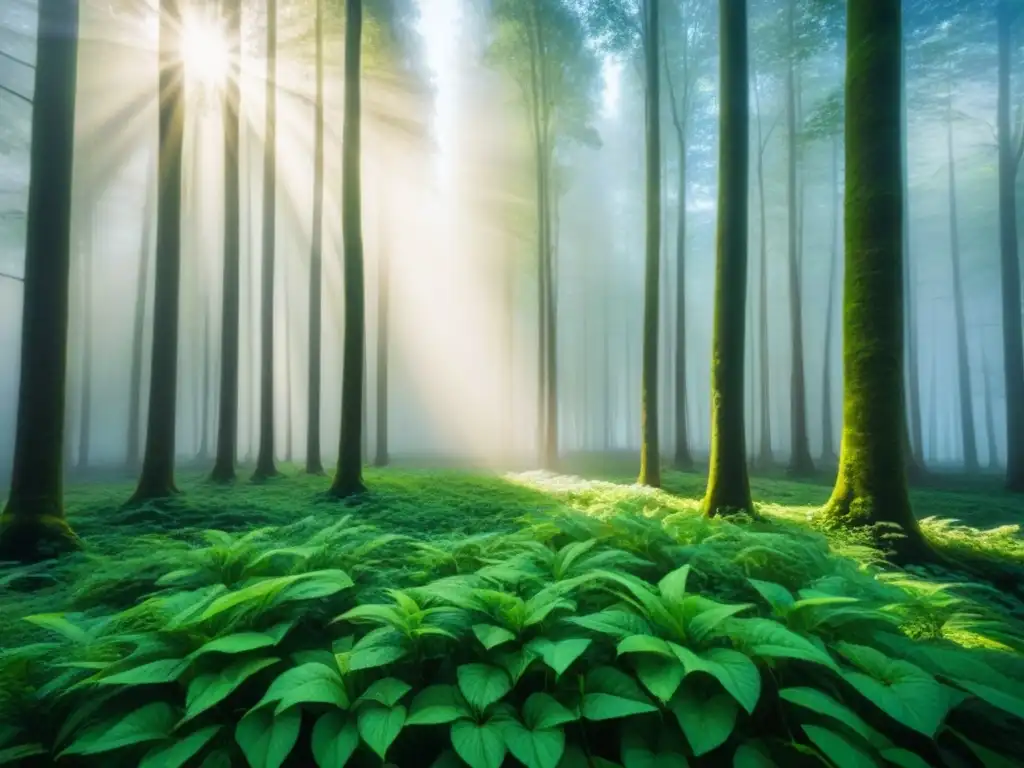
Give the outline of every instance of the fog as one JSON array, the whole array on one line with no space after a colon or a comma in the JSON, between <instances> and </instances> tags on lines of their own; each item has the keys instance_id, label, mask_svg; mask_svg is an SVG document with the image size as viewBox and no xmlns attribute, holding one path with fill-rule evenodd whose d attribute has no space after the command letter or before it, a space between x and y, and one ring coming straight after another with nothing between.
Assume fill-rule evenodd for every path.
<instances>
[{"instance_id":1,"label":"fog","mask_svg":"<svg viewBox=\"0 0 1024 768\"><path fill-rule=\"evenodd\" d=\"M368 59L364 80L363 227L367 252L367 455L376 449L381 354L388 359L388 448L395 461L527 466L535 463L538 438L538 290L533 159L528 120L519 86L490 50L500 30L490 3L467 0L419 0L401 30L402 77ZM950 161L952 157L971 413L981 466L996 469L1005 458L995 121L995 32L982 24L957 24L923 12L908 17L907 67L911 349L918 368L921 456L934 468L960 467L965 459L951 236ZM154 254L157 62L154 11L143 3L83 0L78 97L66 454L68 471L124 467L131 459L131 432L143 429L148 386ZM608 51L595 37L587 47L589 80L567 91L588 129L580 137L560 133L556 145L555 263L559 449L562 454L639 451L644 239L644 87L636 56ZM783 0L751 2L752 121L747 407L748 449L756 457L767 422L773 459L783 465L791 453L791 345L785 82L774 24ZM681 207L679 150L668 96L663 123L663 225L659 383L662 452L668 458L675 452L678 216L686 210L686 400L690 447L698 459L707 453L717 179L717 15L711 12L703 32L692 31L694 83L687 136L686 199ZM842 36L815 44L799 66L799 268L808 436L814 461L837 454L841 420L841 281L830 270L842 246L842 132L816 132L843 81ZM285 462L303 459L307 426L309 295L314 130L313 15L309 1L280 0L274 397L277 458ZM177 451L183 463L214 453L218 391L223 233L223 136L214 51L194 52L187 90ZM36 8L30 0L3 0L0 17L0 476L10 468L16 418L34 45ZM242 86L242 311L239 458L250 462L257 450L265 51L263 3L245 2ZM322 441L325 460L335 457L339 440L342 330L341 208L342 30L335 14L327 28ZM387 264L388 345L379 351L381 276ZM761 311L761 228L767 250L767 305ZM765 320L768 364L767 399L760 365ZM828 446L823 426L826 393L834 424ZM764 221L757 181L763 144Z\"/></svg>"}]
</instances>

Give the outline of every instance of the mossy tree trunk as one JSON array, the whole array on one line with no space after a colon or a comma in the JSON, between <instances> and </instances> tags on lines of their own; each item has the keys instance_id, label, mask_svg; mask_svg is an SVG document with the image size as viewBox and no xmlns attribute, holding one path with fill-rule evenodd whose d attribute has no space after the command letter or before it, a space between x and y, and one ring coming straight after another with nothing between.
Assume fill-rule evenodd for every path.
<instances>
[{"instance_id":1,"label":"mossy tree trunk","mask_svg":"<svg viewBox=\"0 0 1024 768\"><path fill-rule=\"evenodd\" d=\"M342 220L344 259L344 338L340 444L336 472L331 488L331 494L343 498L365 492L362 476L362 446L365 343L365 298L362 227L361 174L361 81L362 0L346 0L345 58L344 71L345 93L344 99L342 192L343 202Z\"/></svg>"},{"instance_id":2,"label":"mossy tree trunk","mask_svg":"<svg viewBox=\"0 0 1024 768\"><path fill-rule=\"evenodd\" d=\"M274 351L276 224L276 180L277 22L277 0L267 0L266 103L262 211L262 228L261 323L260 331L261 343L260 375L259 442L254 479L263 480L276 476L274 413Z\"/></svg>"},{"instance_id":3,"label":"mossy tree trunk","mask_svg":"<svg viewBox=\"0 0 1024 768\"><path fill-rule=\"evenodd\" d=\"M151 280L149 275L152 250L153 229L156 219L155 205L156 161L154 156L147 182L146 202L144 206L139 269L137 276L130 376L128 427L126 443L126 466L133 471L137 470L141 460L141 429L145 324L147 301Z\"/></svg>"},{"instance_id":4,"label":"mossy tree trunk","mask_svg":"<svg viewBox=\"0 0 1024 768\"><path fill-rule=\"evenodd\" d=\"M324 115L324 0L317 0L315 26L316 49L315 70L316 87L315 104L314 173L313 209L309 295L309 329L306 470L310 474L323 474L320 425L321 411L322 329L322 251L323 229L325 120Z\"/></svg>"},{"instance_id":5,"label":"mossy tree trunk","mask_svg":"<svg viewBox=\"0 0 1024 768\"><path fill-rule=\"evenodd\" d=\"M35 561L77 548L79 541L65 520L62 495L63 453L69 307L72 193L79 20L79 4L73 0L39 0L38 35L33 112L21 342L21 359L17 421L10 493L0 521L0 560Z\"/></svg>"},{"instance_id":6,"label":"mossy tree trunk","mask_svg":"<svg viewBox=\"0 0 1024 768\"><path fill-rule=\"evenodd\" d=\"M240 300L240 236L241 228L240 199L240 156L241 122L240 100L241 0L230 0L226 5L226 22L229 70L225 85L223 106L224 124L224 254L222 296L220 389L216 456L212 479L218 483L234 480L238 437Z\"/></svg>"},{"instance_id":7,"label":"mossy tree trunk","mask_svg":"<svg viewBox=\"0 0 1024 768\"><path fill-rule=\"evenodd\" d=\"M822 513L828 523L848 527L882 524L901 529L903 536L890 543L896 559L903 562L923 557L928 549L911 507L907 483L903 381L904 342L903 291L903 195L900 124L900 100L902 11L899 3L876 0L847 4L846 139L846 162L844 316L844 418L838 476L831 498Z\"/></svg>"},{"instance_id":8,"label":"mossy tree trunk","mask_svg":"<svg viewBox=\"0 0 1024 768\"><path fill-rule=\"evenodd\" d=\"M184 111L183 74L179 51L180 26L182 17L179 0L162 0L160 18L159 128L158 209L150 389L144 460L139 482L130 504L169 497L177 492L174 480L179 328L179 303L181 272L181 232Z\"/></svg>"},{"instance_id":9,"label":"mossy tree trunk","mask_svg":"<svg viewBox=\"0 0 1024 768\"><path fill-rule=\"evenodd\" d=\"M998 105L997 126L999 141L999 186L1002 318L1007 437L1006 486L1012 492L1024 492L1024 343L1021 324L1021 280L1018 250L1016 180L1024 148L1024 129L1018 137L1012 134L1010 72L1012 63L1013 23L1023 11L1015 0L1000 0L998 7Z\"/></svg>"},{"instance_id":10,"label":"mossy tree trunk","mask_svg":"<svg viewBox=\"0 0 1024 768\"><path fill-rule=\"evenodd\" d=\"M660 305L661 191L661 166L659 56L658 11L659 0L644 0L645 24L646 148L646 242L644 293L644 319L641 386L641 442L639 483L653 487L661 487L658 409L658 348Z\"/></svg>"},{"instance_id":11,"label":"mossy tree trunk","mask_svg":"<svg viewBox=\"0 0 1024 768\"><path fill-rule=\"evenodd\" d=\"M719 179L714 323L711 374L711 447L709 477L703 508L706 514L713 515L734 511L753 512L746 460L744 414L745 309L747 290L748 240L749 112L747 0L720 3L720 104Z\"/></svg>"}]
</instances>

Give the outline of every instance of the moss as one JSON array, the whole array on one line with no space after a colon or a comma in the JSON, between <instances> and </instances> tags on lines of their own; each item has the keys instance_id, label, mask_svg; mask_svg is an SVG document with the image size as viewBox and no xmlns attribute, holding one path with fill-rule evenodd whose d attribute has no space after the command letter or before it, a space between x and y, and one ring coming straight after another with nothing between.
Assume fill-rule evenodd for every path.
<instances>
[{"instance_id":1,"label":"moss","mask_svg":"<svg viewBox=\"0 0 1024 768\"><path fill-rule=\"evenodd\" d=\"M9 507L0 519L0 561L36 562L56 558L63 554L81 549L81 541L68 524L62 514L33 514L27 509L23 507L13 510Z\"/></svg>"}]
</instances>

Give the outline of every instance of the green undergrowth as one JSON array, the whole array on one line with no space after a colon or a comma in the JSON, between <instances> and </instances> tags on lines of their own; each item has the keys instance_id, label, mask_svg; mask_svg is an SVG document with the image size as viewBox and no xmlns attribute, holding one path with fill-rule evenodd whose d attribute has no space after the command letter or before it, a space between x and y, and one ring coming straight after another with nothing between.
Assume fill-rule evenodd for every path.
<instances>
[{"instance_id":1,"label":"green undergrowth","mask_svg":"<svg viewBox=\"0 0 1024 768\"><path fill-rule=\"evenodd\" d=\"M70 493L70 517L88 548L55 564L0 569L0 764L128 767L443 766L556 768L686 766L1010 766L1024 750L1024 606L1012 595L935 570L892 571L864 538L817 532L808 518L828 488L777 481L754 485L763 519L707 520L697 513L697 476L669 474L667 492L541 473L504 476L383 470L367 474L370 496L344 505L321 496L327 481L298 475L222 489L192 478L181 496L161 506L124 509L130 486L77 487ZM936 506L924 528L946 549L964 548L1011 564L1023 559L1018 531L1009 526L986 532L968 526L970 501L955 516Z\"/></svg>"}]
</instances>

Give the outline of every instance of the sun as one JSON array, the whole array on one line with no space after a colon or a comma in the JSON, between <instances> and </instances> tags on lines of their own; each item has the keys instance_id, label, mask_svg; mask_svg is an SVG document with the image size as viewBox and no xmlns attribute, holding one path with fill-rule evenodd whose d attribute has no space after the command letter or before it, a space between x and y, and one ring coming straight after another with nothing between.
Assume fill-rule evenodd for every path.
<instances>
[{"instance_id":1,"label":"sun","mask_svg":"<svg viewBox=\"0 0 1024 768\"><path fill-rule=\"evenodd\" d=\"M190 13L184 17L181 38L181 55L187 81L206 89L217 90L223 88L229 73L229 52L223 29L217 19L210 14Z\"/></svg>"}]
</instances>

